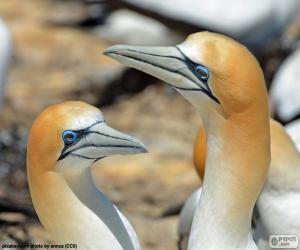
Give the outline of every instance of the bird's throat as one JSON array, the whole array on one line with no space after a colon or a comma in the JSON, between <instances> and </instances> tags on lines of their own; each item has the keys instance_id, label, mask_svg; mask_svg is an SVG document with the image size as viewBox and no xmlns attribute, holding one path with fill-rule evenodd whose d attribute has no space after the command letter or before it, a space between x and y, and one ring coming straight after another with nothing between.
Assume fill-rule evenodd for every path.
<instances>
[{"instance_id":1,"label":"bird's throat","mask_svg":"<svg viewBox=\"0 0 300 250\"><path fill-rule=\"evenodd\" d=\"M76 243L80 249L89 249L93 250L104 249L110 249L117 250L126 249L133 250L135 249L122 220L114 205L99 191L95 185L89 168L85 168L77 171L68 171L64 173L59 173L51 171L46 172L37 176L28 170L29 186L31 195L34 206L40 220L43 225L52 237L53 242L58 243Z\"/></svg>"},{"instance_id":2,"label":"bird's throat","mask_svg":"<svg viewBox=\"0 0 300 250\"><path fill-rule=\"evenodd\" d=\"M227 247L245 248L249 242L252 212L254 204L259 194L267 174L270 160L270 150L269 117L263 116L251 120L247 120L241 117L233 117L227 120L218 119L214 121L204 119L204 125L207 136L207 151L202 195L194 218L192 232L190 240L194 242L200 242L209 246L221 247L223 243L223 249L227 249L225 244L228 243Z\"/></svg>"},{"instance_id":3,"label":"bird's throat","mask_svg":"<svg viewBox=\"0 0 300 250\"><path fill-rule=\"evenodd\" d=\"M93 179L91 172L91 168L87 168L81 169L72 168L76 170L68 171L64 172L64 177L71 189L81 202L100 218L111 231L124 249L135 249L129 235L116 208L102 193L96 186Z\"/></svg>"}]
</instances>

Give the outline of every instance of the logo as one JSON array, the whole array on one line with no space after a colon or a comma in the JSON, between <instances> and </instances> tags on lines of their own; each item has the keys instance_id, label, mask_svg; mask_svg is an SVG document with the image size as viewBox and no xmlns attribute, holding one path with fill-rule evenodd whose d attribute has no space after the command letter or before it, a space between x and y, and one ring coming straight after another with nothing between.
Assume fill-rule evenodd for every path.
<instances>
[{"instance_id":1,"label":"logo","mask_svg":"<svg viewBox=\"0 0 300 250\"><path fill-rule=\"evenodd\" d=\"M297 248L299 244L299 240L297 235L270 235L269 240L269 246L270 248L283 249L281 248L288 249L293 249Z\"/></svg>"}]
</instances>

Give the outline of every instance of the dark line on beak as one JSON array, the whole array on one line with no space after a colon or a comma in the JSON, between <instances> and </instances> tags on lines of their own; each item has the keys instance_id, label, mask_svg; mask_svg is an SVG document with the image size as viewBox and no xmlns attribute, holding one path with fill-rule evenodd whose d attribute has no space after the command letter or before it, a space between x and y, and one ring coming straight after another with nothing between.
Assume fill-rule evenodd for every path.
<instances>
[{"instance_id":1,"label":"dark line on beak","mask_svg":"<svg viewBox=\"0 0 300 250\"><path fill-rule=\"evenodd\" d=\"M104 120L100 120L94 123L88 127L84 129L86 131L93 127L94 126L98 124L103 123L106 121Z\"/></svg>"},{"instance_id":2,"label":"dark line on beak","mask_svg":"<svg viewBox=\"0 0 300 250\"><path fill-rule=\"evenodd\" d=\"M179 57L173 56L162 55L150 53L139 51L138 51L131 49L126 49L129 51L142 54L156 56L156 57L171 58L179 60L183 62L185 62L185 60ZM182 54L181 50L180 52L184 57L184 58L186 57ZM176 45L175 47L177 48Z\"/></svg>"},{"instance_id":3,"label":"dark line on beak","mask_svg":"<svg viewBox=\"0 0 300 250\"><path fill-rule=\"evenodd\" d=\"M78 132L80 136L77 141L69 145L66 145L65 143L63 150L62 148L61 154L57 160L58 161L64 158L65 152L67 149L73 146L79 142L84 136L85 138L85 136L87 132L85 131L89 131L89 129L98 124L103 123L106 121L104 120L101 120L97 121L91 125L84 129L78 130L75 131Z\"/></svg>"},{"instance_id":4,"label":"dark line on beak","mask_svg":"<svg viewBox=\"0 0 300 250\"><path fill-rule=\"evenodd\" d=\"M201 81L206 87L208 89L202 88L205 90L201 92L203 92L208 95L208 96L219 104L220 104L219 100L213 95L210 88L208 84L208 82ZM190 64L196 64L196 63L184 54L178 46L175 46L176 48L185 59L185 62L190 70L191 70L192 73L193 71L191 67Z\"/></svg>"},{"instance_id":5,"label":"dark line on beak","mask_svg":"<svg viewBox=\"0 0 300 250\"><path fill-rule=\"evenodd\" d=\"M96 144L90 143L92 144L88 144L82 145L80 148L74 149L77 150L84 148L90 147L94 147L99 148L97 147L110 148L108 147L115 148L130 148L141 149L145 149L142 147L127 145L117 145L101 144ZM70 152L72 152L71 150Z\"/></svg>"},{"instance_id":6,"label":"dark line on beak","mask_svg":"<svg viewBox=\"0 0 300 250\"><path fill-rule=\"evenodd\" d=\"M194 83L199 87L200 90L201 86L197 85L194 80L187 76L181 72L177 70L173 70L163 66L155 64L146 60L138 58L136 58L132 56L124 55L116 52L112 52L111 54L115 54L120 56L129 58L133 60L143 62L145 63L161 69L178 74L188 79ZM146 54L148 53L144 53L142 54ZM167 57L166 55L165 57ZM188 90L187 88L186 90ZM175 58L176 60L176 57Z\"/></svg>"},{"instance_id":7,"label":"dark line on beak","mask_svg":"<svg viewBox=\"0 0 300 250\"><path fill-rule=\"evenodd\" d=\"M192 61L191 59L184 54L178 46L175 46L175 47L180 53L184 58L189 60ZM186 60L185 61L186 63Z\"/></svg>"},{"instance_id":8,"label":"dark line on beak","mask_svg":"<svg viewBox=\"0 0 300 250\"><path fill-rule=\"evenodd\" d=\"M113 136L103 133L96 131L88 131L84 134L86 135L91 134L96 134L104 136L109 138L118 139L120 140L132 142L133 141L128 139L115 136Z\"/></svg>"},{"instance_id":9,"label":"dark line on beak","mask_svg":"<svg viewBox=\"0 0 300 250\"><path fill-rule=\"evenodd\" d=\"M188 88L178 87L174 85L168 83L170 86L180 90L189 91L198 91L202 92L218 103L219 103L218 99L214 96L212 94L210 91L197 84L193 79L188 76L177 70L173 70L160 65L155 64L146 60L127 55L124 55L120 53L115 52L111 52L110 54L114 54L132 59L133 60L140 61L148 64L154 66L152 67L157 67L164 70L178 74L186 78L194 83L199 87L197 88ZM179 60L187 65L187 69L188 68L187 61L175 56L163 56L155 54L143 52L138 51L130 49L126 49L129 51L142 54L156 56L158 57L171 58ZM183 56L189 60L181 51L176 45L176 47L178 50Z\"/></svg>"},{"instance_id":10,"label":"dark line on beak","mask_svg":"<svg viewBox=\"0 0 300 250\"><path fill-rule=\"evenodd\" d=\"M95 163L100 160L106 157L106 156L98 158L97 158L92 162Z\"/></svg>"},{"instance_id":11,"label":"dark line on beak","mask_svg":"<svg viewBox=\"0 0 300 250\"><path fill-rule=\"evenodd\" d=\"M74 153L70 153L71 156L73 156L89 160L93 160L93 163L104 158L105 158L105 156L97 158L95 158L89 157Z\"/></svg>"},{"instance_id":12,"label":"dark line on beak","mask_svg":"<svg viewBox=\"0 0 300 250\"><path fill-rule=\"evenodd\" d=\"M65 158L70 155L74 154L78 156L78 154L74 153L72 153L80 149L85 148L92 147L101 148L99 147L106 148L129 148L145 150L143 147L140 147L128 145L114 145L98 144L85 144L80 147L63 154L60 155L57 161L59 161ZM93 157L92 159L94 159Z\"/></svg>"}]
</instances>

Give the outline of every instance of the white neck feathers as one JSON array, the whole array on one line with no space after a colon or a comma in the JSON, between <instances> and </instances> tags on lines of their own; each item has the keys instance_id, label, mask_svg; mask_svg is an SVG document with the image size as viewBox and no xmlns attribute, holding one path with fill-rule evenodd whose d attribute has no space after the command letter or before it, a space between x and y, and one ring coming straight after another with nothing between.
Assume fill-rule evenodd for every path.
<instances>
[{"instance_id":1,"label":"white neck feathers","mask_svg":"<svg viewBox=\"0 0 300 250\"><path fill-rule=\"evenodd\" d=\"M189 243L189 250L204 249L257 249L250 233L252 212L255 203L267 174L269 161L268 157L269 149L268 134L260 133L253 137L251 129L247 129L247 124L236 124L237 121L224 120L220 115L203 121L207 136L207 144L206 167L203 185L202 195L194 217Z\"/></svg>"},{"instance_id":2,"label":"white neck feathers","mask_svg":"<svg viewBox=\"0 0 300 250\"><path fill-rule=\"evenodd\" d=\"M65 175L56 172L48 171L38 178L29 172L28 173L30 191L34 206L41 222L46 229L50 234L55 242L70 243L76 243L79 249L87 249L96 250L103 249L122 250L126 249L133 250L138 249L132 241L116 208L95 186L89 168L70 172Z\"/></svg>"}]
</instances>

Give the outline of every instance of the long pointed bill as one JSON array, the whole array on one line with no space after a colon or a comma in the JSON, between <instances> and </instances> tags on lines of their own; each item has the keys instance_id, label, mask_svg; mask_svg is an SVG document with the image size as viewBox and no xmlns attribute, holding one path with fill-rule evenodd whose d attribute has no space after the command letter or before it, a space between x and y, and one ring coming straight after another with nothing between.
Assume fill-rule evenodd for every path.
<instances>
[{"instance_id":1,"label":"long pointed bill","mask_svg":"<svg viewBox=\"0 0 300 250\"><path fill-rule=\"evenodd\" d=\"M152 75L168 83L178 90L187 91L201 91L208 95L212 98L216 100L210 91L209 86L198 78L196 76L191 69L194 63L182 53L179 47L153 47L139 46L117 45L107 49L104 54L128 66L135 68Z\"/></svg>"},{"instance_id":2,"label":"long pointed bill","mask_svg":"<svg viewBox=\"0 0 300 250\"><path fill-rule=\"evenodd\" d=\"M143 143L138 140L137 139L113 129L107 125L104 121L93 124L93 125L88 128L82 131L81 139L75 144L64 148L58 160L61 160L67 157L71 156L96 161L107 156L114 155L119 155L134 154L143 153L147 152L147 151Z\"/></svg>"}]
</instances>

